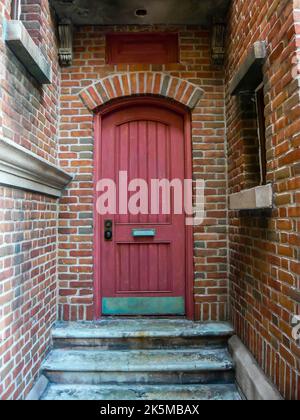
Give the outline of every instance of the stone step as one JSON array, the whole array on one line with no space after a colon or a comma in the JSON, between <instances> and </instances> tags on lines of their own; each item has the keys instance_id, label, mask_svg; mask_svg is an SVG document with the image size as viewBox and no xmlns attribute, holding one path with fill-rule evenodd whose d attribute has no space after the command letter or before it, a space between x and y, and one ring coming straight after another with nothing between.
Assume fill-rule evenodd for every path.
<instances>
[{"instance_id":1,"label":"stone step","mask_svg":"<svg viewBox=\"0 0 300 420\"><path fill-rule=\"evenodd\" d=\"M133 385L129 386L113 385L59 385L51 384L41 399L44 400L61 401L65 400L80 401L103 401L108 400L117 401L134 400L139 401L155 400L166 401L170 400L177 401L190 400L199 401L222 400L233 401L242 400L235 385L169 385L151 386Z\"/></svg>"},{"instance_id":2,"label":"stone step","mask_svg":"<svg viewBox=\"0 0 300 420\"><path fill-rule=\"evenodd\" d=\"M52 332L54 348L86 348L117 349L121 350L130 349L158 349L188 347L225 347L229 338L233 335L233 331L232 326L228 323L201 323L180 319L123 319L107 319L95 322L58 322Z\"/></svg>"},{"instance_id":3,"label":"stone step","mask_svg":"<svg viewBox=\"0 0 300 420\"><path fill-rule=\"evenodd\" d=\"M52 351L44 363L43 368L44 375L48 378L51 383L70 384L123 384L127 383L150 384L223 384L234 382L234 364L227 350L223 349L194 349L136 350L121 351L89 350L58 349Z\"/></svg>"}]
</instances>

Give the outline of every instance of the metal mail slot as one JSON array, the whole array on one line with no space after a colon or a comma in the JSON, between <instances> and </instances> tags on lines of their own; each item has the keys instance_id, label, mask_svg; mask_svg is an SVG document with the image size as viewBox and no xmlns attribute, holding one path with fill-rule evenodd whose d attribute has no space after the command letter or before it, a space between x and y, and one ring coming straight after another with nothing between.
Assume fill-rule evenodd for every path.
<instances>
[{"instance_id":1,"label":"metal mail slot","mask_svg":"<svg viewBox=\"0 0 300 420\"><path fill-rule=\"evenodd\" d=\"M155 237L156 235L156 230L154 229L133 229L132 232L132 236L136 238L145 237Z\"/></svg>"}]
</instances>

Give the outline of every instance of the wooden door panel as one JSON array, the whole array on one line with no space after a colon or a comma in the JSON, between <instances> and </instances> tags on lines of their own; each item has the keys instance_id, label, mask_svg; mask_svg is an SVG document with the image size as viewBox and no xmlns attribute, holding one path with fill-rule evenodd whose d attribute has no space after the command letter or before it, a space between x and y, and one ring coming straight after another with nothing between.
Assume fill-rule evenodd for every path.
<instances>
[{"instance_id":1,"label":"wooden door panel","mask_svg":"<svg viewBox=\"0 0 300 420\"><path fill-rule=\"evenodd\" d=\"M139 121L137 122L127 123L117 127L115 135L116 140L115 149L115 179L118 179L118 175L120 171L127 171L129 180L138 179L142 179L148 182L149 186L152 179L171 179L171 165L170 160L172 157L170 151L171 146L170 142L171 132L170 127L159 122L147 121ZM115 219L115 223L170 223L171 215L160 214L121 215L117 215ZM134 195L133 191L128 193L128 198ZM148 199L150 203L150 187Z\"/></svg>"},{"instance_id":2,"label":"wooden door panel","mask_svg":"<svg viewBox=\"0 0 300 420\"><path fill-rule=\"evenodd\" d=\"M174 204L171 198L171 214L162 214L161 204L159 214L124 214L108 215L102 218L100 224L106 219L113 220L113 241L106 241L102 238L101 272L104 313L117 315L136 314L144 304L145 314L150 314L151 308L155 308L155 314L184 314L185 281L186 277L185 256L185 214L174 214ZM127 171L129 182L137 178L146 181L149 187L149 213L151 208L151 180L174 179L184 180L185 168L184 163L185 149L183 119L181 115L171 111L153 106L132 106L128 108L116 111L106 116L102 122L102 141L101 172L102 178L114 179L118 185L120 171ZM151 238L133 238L133 230L152 228L156 235ZM128 192L129 200L135 192ZM136 311L133 309L136 302ZM167 194L172 195L173 190Z\"/></svg>"},{"instance_id":3,"label":"wooden door panel","mask_svg":"<svg viewBox=\"0 0 300 420\"><path fill-rule=\"evenodd\" d=\"M172 269L172 265L170 243L162 243L158 244L154 243L124 244L117 244L117 294L129 294L137 296L141 294L156 294L157 292L164 293L172 293Z\"/></svg>"}]
</instances>

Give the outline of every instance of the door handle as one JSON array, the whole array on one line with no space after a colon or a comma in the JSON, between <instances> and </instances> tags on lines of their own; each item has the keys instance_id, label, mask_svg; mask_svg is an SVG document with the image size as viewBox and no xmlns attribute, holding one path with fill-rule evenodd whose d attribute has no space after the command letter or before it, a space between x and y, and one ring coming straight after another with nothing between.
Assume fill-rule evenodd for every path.
<instances>
[{"instance_id":1,"label":"door handle","mask_svg":"<svg viewBox=\"0 0 300 420\"><path fill-rule=\"evenodd\" d=\"M155 237L156 235L156 230L154 229L133 229L132 231L132 235L134 238L149 237Z\"/></svg>"},{"instance_id":2,"label":"door handle","mask_svg":"<svg viewBox=\"0 0 300 420\"><path fill-rule=\"evenodd\" d=\"M105 241L112 241L113 237L113 221L111 220L105 220L104 225L104 237Z\"/></svg>"}]
</instances>

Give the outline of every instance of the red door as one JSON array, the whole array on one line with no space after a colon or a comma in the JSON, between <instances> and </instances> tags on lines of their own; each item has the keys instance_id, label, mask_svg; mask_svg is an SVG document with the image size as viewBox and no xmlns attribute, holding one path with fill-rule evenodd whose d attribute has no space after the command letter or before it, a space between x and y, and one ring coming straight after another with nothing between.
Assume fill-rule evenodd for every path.
<instances>
[{"instance_id":1,"label":"red door","mask_svg":"<svg viewBox=\"0 0 300 420\"><path fill-rule=\"evenodd\" d=\"M99 127L102 144L98 163L99 167L98 178L114 180L117 187L116 213L99 216L100 235L99 244L99 274L102 315L185 315L185 304L186 282L185 218L184 214L174 214L174 197L172 188L160 194L169 194L171 213L167 214L161 203L158 214L151 210L151 181L166 179L170 181L174 179L183 181L185 176L185 156L184 117L170 110L152 105L127 105L104 116ZM141 179L148 184L148 212L143 207L143 214L124 214L124 193L126 198L126 185L119 185L120 172L127 173L128 180ZM128 192L128 201L140 190ZM119 197L121 187L123 199ZM102 192L97 192L98 199ZM123 204L120 211L121 200Z\"/></svg>"}]
</instances>

